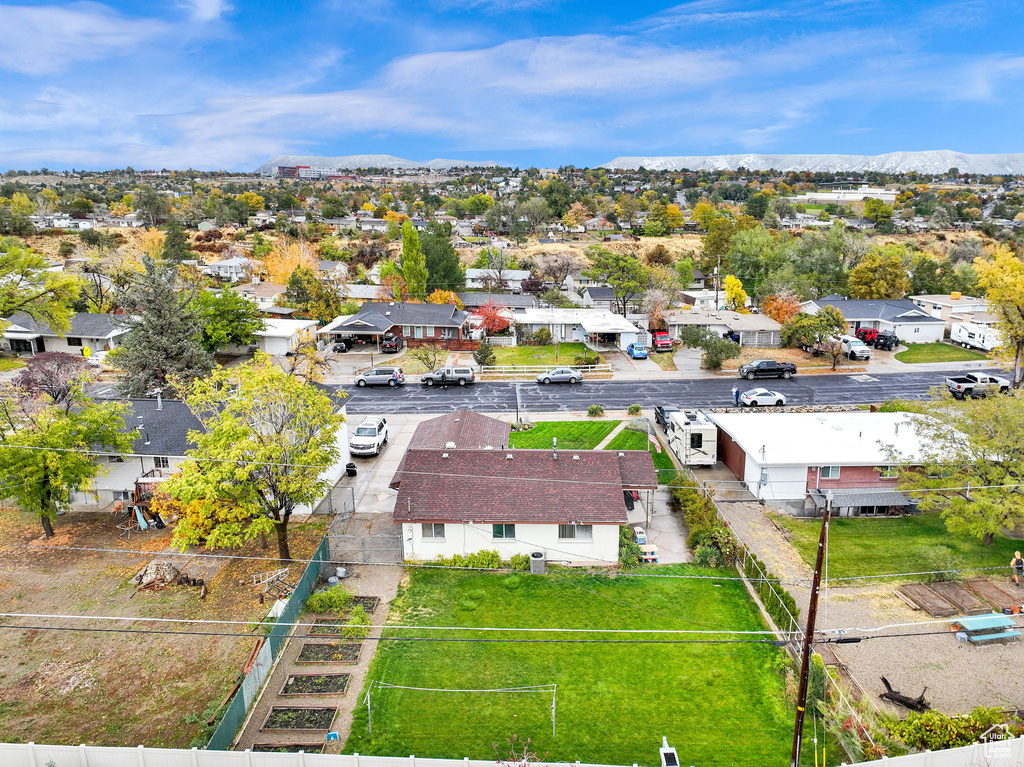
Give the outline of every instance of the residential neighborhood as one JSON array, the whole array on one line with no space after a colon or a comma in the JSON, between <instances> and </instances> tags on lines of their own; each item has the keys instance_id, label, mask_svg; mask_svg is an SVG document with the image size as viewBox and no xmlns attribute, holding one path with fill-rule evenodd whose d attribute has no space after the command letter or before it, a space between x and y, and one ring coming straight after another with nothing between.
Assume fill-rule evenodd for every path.
<instances>
[{"instance_id":1,"label":"residential neighborhood","mask_svg":"<svg viewBox=\"0 0 1024 767\"><path fill-rule=\"evenodd\" d=\"M1024 762L1024 492L1024 177L1019 4L701 2L636 4L483 0L412 3L52 2L0 3L0 629L0 767L1017 767Z\"/></svg>"}]
</instances>

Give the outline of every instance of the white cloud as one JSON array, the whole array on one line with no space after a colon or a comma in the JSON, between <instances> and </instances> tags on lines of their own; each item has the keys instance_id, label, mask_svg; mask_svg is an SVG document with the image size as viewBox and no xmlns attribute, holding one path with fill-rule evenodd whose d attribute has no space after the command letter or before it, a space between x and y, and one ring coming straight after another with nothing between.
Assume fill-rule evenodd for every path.
<instances>
[{"instance_id":1,"label":"white cloud","mask_svg":"<svg viewBox=\"0 0 1024 767\"><path fill-rule=\"evenodd\" d=\"M28 75L43 75L64 71L77 61L93 61L131 53L143 42L161 33L166 28L160 21L145 19L130 19L101 4L90 2L77 2L66 5L24 6L0 5L0 68Z\"/></svg>"},{"instance_id":2,"label":"white cloud","mask_svg":"<svg viewBox=\"0 0 1024 767\"><path fill-rule=\"evenodd\" d=\"M184 0L181 5L187 9L192 20L200 22L206 22L216 20L233 8L227 0Z\"/></svg>"}]
</instances>

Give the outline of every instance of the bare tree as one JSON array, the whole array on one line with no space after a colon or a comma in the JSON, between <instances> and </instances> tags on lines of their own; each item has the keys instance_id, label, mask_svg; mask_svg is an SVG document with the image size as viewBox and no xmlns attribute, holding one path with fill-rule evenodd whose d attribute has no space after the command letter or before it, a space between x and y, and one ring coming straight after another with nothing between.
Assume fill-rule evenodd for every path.
<instances>
[{"instance_id":1,"label":"bare tree","mask_svg":"<svg viewBox=\"0 0 1024 767\"><path fill-rule=\"evenodd\" d=\"M30 359L25 370L16 377L13 382L16 387L32 395L42 394L50 398L54 404L62 406L67 413L76 401L75 394L80 391L84 385L97 377L96 372L84 358L61 352L46 352Z\"/></svg>"},{"instance_id":2,"label":"bare tree","mask_svg":"<svg viewBox=\"0 0 1024 767\"><path fill-rule=\"evenodd\" d=\"M583 269L584 265L580 257L571 252L562 252L546 256L547 260L542 269L542 274L550 278L556 287L560 287L570 275Z\"/></svg>"},{"instance_id":3,"label":"bare tree","mask_svg":"<svg viewBox=\"0 0 1024 767\"><path fill-rule=\"evenodd\" d=\"M493 285L499 290L508 288L506 282L509 272L515 268L515 260L507 249L501 249L494 247L487 247L481 250L487 273L484 281Z\"/></svg>"},{"instance_id":4,"label":"bare tree","mask_svg":"<svg viewBox=\"0 0 1024 767\"><path fill-rule=\"evenodd\" d=\"M425 344L410 350L407 355L408 356L423 364L430 371L434 371L447 357L448 351L436 344Z\"/></svg>"}]
</instances>

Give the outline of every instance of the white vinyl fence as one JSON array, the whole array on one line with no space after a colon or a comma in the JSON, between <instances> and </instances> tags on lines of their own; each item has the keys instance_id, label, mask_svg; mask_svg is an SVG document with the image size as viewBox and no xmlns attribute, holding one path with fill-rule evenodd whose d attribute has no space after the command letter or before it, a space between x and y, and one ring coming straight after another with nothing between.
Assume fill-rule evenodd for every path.
<instances>
[{"instance_id":1,"label":"white vinyl fence","mask_svg":"<svg viewBox=\"0 0 1024 767\"><path fill-rule=\"evenodd\" d=\"M1024 757L1024 739L1017 738L1009 740L976 744L966 747L906 755L901 757L887 758L858 763L858 767L1019 767Z\"/></svg>"},{"instance_id":2,"label":"white vinyl fence","mask_svg":"<svg viewBox=\"0 0 1024 767\"><path fill-rule=\"evenodd\" d=\"M5 767L495 767L495 760L460 760L407 757L387 757L351 755L171 749L83 746L60 746L29 744L0 744L0 766ZM609 767L602 765L576 764L550 763L551 767Z\"/></svg>"}]
</instances>

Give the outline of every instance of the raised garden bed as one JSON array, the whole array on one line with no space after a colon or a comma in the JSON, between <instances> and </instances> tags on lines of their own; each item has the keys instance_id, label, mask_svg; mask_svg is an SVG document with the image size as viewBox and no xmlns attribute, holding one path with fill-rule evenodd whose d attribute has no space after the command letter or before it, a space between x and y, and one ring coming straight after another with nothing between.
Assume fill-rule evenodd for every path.
<instances>
[{"instance_id":1,"label":"raised garden bed","mask_svg":"<svg viewBox=\"0 0 1024 767\"><path fill-rule=\"evenodd\" d=\"M323 618L316 619L313 625L309 627L308 634L315 636L341 636L341 631L344 623L344 619L338 618Z\"/></svg>"},{"instance_id":2,"label":"raised garden bed","mask_svg":"<svg viewBox=\"0 0 1024 767\"><path fill-rule=\"evenodd\" d=\"M273 707L260 730L291 731L318 731L327 732L330 728L337 713L337 709L321 707L314 708L292 707Z\"/></svg>"},{"instance_id":3,"label":"raised garden bed","mask_svg":"<svg viewBox=\"0 0 1024 767\"><path fill-rule=\"evenodd\" d=\"M380 600L378 597L372 596L355 596L353 599L353 607L357 605L362 605L367 614L372 614L379 604Z\"/></svg>"},{"instance_id":4,"label":"raised garden bed","mask_svg":"<svg viewBox=\"0 0 1024 767\"><path fill-rule=\"evenodd\" d=\"M353 663L358 660L361 647L360 643L340 642L338 643L307 643L303 645L296 660L297 663Z\"/></svg>"},{"instance_id":5,"label":"raised garden bed","mask_svg":"<svg viewBox=\"0 0 1024 767\"><path fill-rule=\"evenodd\" d=\"M258 752L297 753L301 751L307 753L322 753L324 748L324 744L311 744L291 743L289 744L254 744L252 751Z\"/></svg>"},{"instance_id":6,"label":"raised garden bed","mask_svg":"<svg viewBox=\"0 0 1024 767\"><path fill-rule=\"evenodd\" d=\"M309 674L307 675L290 675L280 691L280 696L315 695L323 695L342 694L346 691L350 674Z\"/></svg>"}]
</instances>

